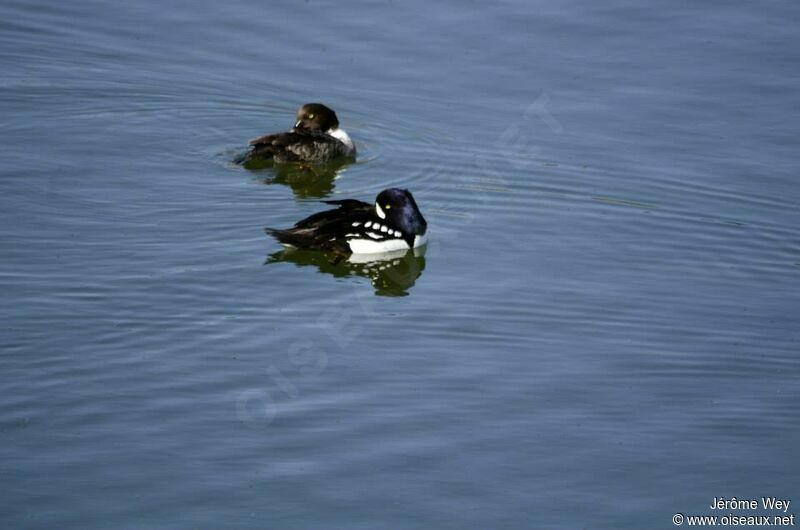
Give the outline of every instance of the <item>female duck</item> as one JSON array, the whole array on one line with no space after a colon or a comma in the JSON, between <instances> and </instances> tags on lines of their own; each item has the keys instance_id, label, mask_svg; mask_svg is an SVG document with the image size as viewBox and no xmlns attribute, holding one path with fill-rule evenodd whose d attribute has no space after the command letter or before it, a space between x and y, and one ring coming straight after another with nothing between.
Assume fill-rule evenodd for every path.
<instances>
[{"instance_id":1,"label":"female duck","mask_svg":"<svg viewBox=\"0 0 800 530\"><path fill-rule=\"evenodd\" d=\"M298 110L296 122L293 128L287 132L266 135L252 140L250 151L238 159L236 163L245 163L252 160L265 159L280 163L304 162L313 163L322 163L340 159L355 159L356 149L348 134L340 128L338 118L333 110L320 103L310 103L304 105Z\"/></svg>"}]
</instances>

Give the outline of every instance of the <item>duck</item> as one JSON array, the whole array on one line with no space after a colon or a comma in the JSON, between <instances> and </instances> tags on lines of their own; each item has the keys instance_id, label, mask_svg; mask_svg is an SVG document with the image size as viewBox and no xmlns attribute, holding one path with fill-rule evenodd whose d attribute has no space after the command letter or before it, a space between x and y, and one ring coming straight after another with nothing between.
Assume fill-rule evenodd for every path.
<instances>
[{"instance_id":1,"label":"duck","mask_svg":"<svg viewBox=\"0 0 800 530\"><path fill-rule=\"evenodd\" d=\"M345 130L339 127L338 117L332 109L321 103L308 103L301 106L297 112L295 125L290 131L265 135L251 140L249 151L237 159L237 163L246 165L249 161L268 160L278 163L322 163L345 159L356 160L356 146Z\"/></svg>"},{"instance_id":2,"label":"duck","mask_svg":"<svg viewBox=\"0 0 800 530\"><path fill-rule=\"evenodd\" d=\"M286 247L310 250L318 250L340 254L376 254L416 248L427 243L427 223L419 209L411 192L405 189L388 188L378 194L373 204L353 199L321 201L324 203L337 206L337 208L316 213L296 223L293 227L286 229L265 228L266 232Z\"/></svg>"}]
</instances>

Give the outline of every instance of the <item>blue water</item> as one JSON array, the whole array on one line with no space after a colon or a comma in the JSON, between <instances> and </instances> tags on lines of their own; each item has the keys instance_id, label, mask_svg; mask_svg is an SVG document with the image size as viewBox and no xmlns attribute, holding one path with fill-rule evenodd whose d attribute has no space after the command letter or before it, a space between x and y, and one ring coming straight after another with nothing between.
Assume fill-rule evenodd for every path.
<instances>
[{"instance_id":1,"label":"blue water","mask_svg":"<svg viewBox=\"0 0 800 530\"><path fill-rule=\"evenodd\" d=\"M800 5L795 2L527 2L252 2L132 2L5 0L0 6L0 346L0 526L11 529L272 528L673 528L673 513L708 515L713 498L778 496L800 503L800 186L797 181L800 95ZM281 248L263 233L264 226L285 226L322 208L321 198L371 199L389 185L411 189L431 227L428 250L373 276L315 258L265 263ZM359 147L359 161L311 180L268 169L248 170L230 163L254 136L291 127L297 106L310 100L330 104Z\"/></svg>"}]
</instances>

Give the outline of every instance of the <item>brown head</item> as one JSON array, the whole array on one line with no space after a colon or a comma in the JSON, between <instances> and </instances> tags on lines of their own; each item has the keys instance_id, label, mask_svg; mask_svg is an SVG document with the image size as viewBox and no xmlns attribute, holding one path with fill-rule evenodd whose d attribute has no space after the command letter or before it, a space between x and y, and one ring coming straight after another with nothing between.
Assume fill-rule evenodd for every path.
<instances>
[{"instance_id":1,"label":"brown head","mask_svg":"<svg viewBox=\"0 0 800 530\"><path fill-rule=\"evenodd\" d=\"M317 103L309 103L302 106L297 113L297 119L294 128L296 130L319 131L325 132L329 130L338 128L339 124L338 119L334 111L323 104Z\"/></svg>"}]
</instances>

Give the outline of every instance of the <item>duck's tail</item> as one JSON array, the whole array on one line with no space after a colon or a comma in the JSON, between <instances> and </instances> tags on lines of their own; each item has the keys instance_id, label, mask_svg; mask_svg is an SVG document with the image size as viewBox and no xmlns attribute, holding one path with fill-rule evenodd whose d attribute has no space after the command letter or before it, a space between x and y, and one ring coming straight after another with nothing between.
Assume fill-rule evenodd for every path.
<instances>
[{"instance_id":1,"label":"duck's tail","mask_svg":"<svg viewBox=\"0 0 800 530\"><path fill-rule=\"evenodd\" d=\"M296 236L291 229L276 229L268 227L264 229L267 234L275 238L280 243L285 246L297 248L302 247Z\"/></svg>"}]
</instances>

